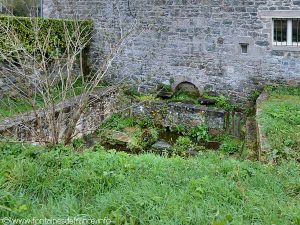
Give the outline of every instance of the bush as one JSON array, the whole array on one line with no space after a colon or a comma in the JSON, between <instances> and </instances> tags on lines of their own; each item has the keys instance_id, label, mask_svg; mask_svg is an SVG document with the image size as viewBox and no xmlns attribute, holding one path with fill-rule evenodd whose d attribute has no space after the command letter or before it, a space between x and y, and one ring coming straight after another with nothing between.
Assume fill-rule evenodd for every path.
<instances>
[{"instance_id":1,"label":"bush","mask_svg":"<svg viewBox=\"0 0 300 225\"><path fill-rule=\"evenodd\" d=\"M194 147L194 145L190 138L185 136L182 136L178 138L174 146L173 147L173 154L180 156L184 156L186 155L186 151L189 150L189 149Z\"/></svg>"},{"instance_id":2,"label":"bush","mask_svg":"<svg viewBox=\"0 0 300 225\"><path fill-rule=\"evenodd\" d=\"M75 42L76 38L80 37L82 45L87 47L91 34L93 28L92 21L88 20L81 21L69 20L53 19L31 18L22 17L0 16L0 48L6 56L13 56L17 55L16 51L21 52L23 47L29 54L38 53L36 50L37 43L42 43L40 44L49 43L45 50L46 56L51 57L59 56L65 52L68 40L66 34L70 35L70 37ZM5 30L8 28L12 35L16 35L20 45L17 50L15 49L16 45L12 43L15 40L7 40L11 37L7 37Z\"/></svg>"},{"instance_id":3,"label":"bush","mask_svg":"<svg viewBox=\"0 0 300 225\"><path fill-rule=\"evenodd\" d=\"M195 127L194 126L191 130L190 128L189 135L190 136L196 140L197 142L202 141L208 141L209 139L209 130L208 126L204 125L199 125Z\"/></svg>"},{"instance_id":4,"label":"bush","mask_svg":"<svg viewBox=\"0 0 300 225\"><path fill-rule=\"evenodd\" d=\"M159 137L159 133L157 129L153 128L145 129L137 128L139 129L135 132L134 132L132 140L129 142L127 147L131 150L134 151L142 151L146 149L156 142L157 141Z\"/></svg>"}]
</instances>

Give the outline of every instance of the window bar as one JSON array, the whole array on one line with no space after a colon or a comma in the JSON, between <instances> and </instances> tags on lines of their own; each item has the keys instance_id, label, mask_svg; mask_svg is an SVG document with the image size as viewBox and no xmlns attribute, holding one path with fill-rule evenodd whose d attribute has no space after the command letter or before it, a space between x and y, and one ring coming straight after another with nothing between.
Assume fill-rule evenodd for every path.
<instances>
[{"instance_id":1,"label":"window bar","mask_svg":"<svg viewBox=\"0 0 300 225\"><path fill-rule=\"evenodd\" d=\"M276 24L276 46L278 46L278 28Z\"/></svg>"},{"instance_id":2,"label":"window bar","mask_svg":"<svg viewBox=\"0 0 300 225\"><path fill-rule=\"evenodd\" d=\"M296 37L297 43L297 48L299 45L299 18L297 18L297 39Z\"/></svg>"},{"instance_id":3,"label":"window bar","mask_svg":"<svg viewBox=\"0 0 300 225\"><path fill-rule=\"evenodd\" d=\"M292 19L288 19L287 22L287 39L286 37L287 41L287 46L293 46L293 21Z\"/></svg>"},{"instance_id":4,"label":"window bar","mask_svg":"<svg viewBox=\"0 0 300 225\"><path fill-rule=\"evenodd\" d=\"M280 42L282 46L283 37L282 30L282 20L280 17L280 33L281 31L280 36Z\"/></svg>"},{"instance_id":5,"label":"window bar","mask_svg":"<svg viewBox=\"0 0 300 225\"><path fill-rule=\"evenodd\" d=\"M288 20L286 24L287 25L286 36L286 46L288 46ZM282 19L283 21L285 20L283 19ZM283 34L283 29L282 32Z\"/></svg>"}]
</instances>

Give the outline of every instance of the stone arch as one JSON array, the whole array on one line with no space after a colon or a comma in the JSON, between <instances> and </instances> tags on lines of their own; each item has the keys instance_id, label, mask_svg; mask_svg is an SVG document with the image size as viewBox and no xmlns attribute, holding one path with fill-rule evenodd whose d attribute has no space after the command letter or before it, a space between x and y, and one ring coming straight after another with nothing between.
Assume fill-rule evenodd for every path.
<instances>
[{"instance_id":1,"label":"stone arch","mask_svg":"<svg viewBox=\"0 0 300 225\"><path fill-rule=\"evenodd\" d=\"M181 86L179 85L188 84L193 85L198 91L200 96L202 96L204 93L204 88L197 79L188 77L180 76L174 78L174 81L172 85L172 90L175 92L179 89L177 88Z\"/></svg>"}]
</instances>

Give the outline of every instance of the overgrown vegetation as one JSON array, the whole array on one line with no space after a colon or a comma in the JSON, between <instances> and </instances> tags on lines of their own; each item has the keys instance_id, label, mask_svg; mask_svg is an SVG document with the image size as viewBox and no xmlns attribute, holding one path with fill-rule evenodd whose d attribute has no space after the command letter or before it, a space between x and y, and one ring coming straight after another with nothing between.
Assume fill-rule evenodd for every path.
<instances>
[{"instance_id":1,"label":"overgrown vegetation","mask_svg":"<svg viewBox=\"0 0 300 225\"><path fill-rule=\"evenodd\" d=\"M41 57L51 58L52 57L59 57L71 48L77 48L80 43L78 43L78 36L80 33L80 41L82 46L85 46L89 41L93 27L92 21L86 20L82 21L53 19L33 18L2 16L0 14L0 47L2 54L8 57L15 57L19 59L19 53L17 49L15 49L15 43L17 41L21 52L24 52L23 47L28 53L35 54L41 54ZM8 40L7 33L8 28L15 38ZM38 52L42 46L44 46L43 52ZM70 39L66 39L65 34L69 35ZM1 60L8 60L6 59L0 59Z\"/></svg>"},{"instance_id":2,"label":"overgrown vegetation","mask_svg":"<svg viewBox=\"0 0 300 225\"><path fill-rule=\"evenodd\" d=\"M1 0L2 11L6 13L12 14L15 16L38 16L40 15L41 7L41 1L39 0ZM1 10L0 12L1 14Z\"/></svg>"},{"instance_id":3,"label":"overgrown vegetation","mask_svg":"<svg viewBox=\"0 0 300 225\"><path fill-rule=\"evenodd\" d=\"M21 95L17 96L19 95L14 96L8 95L0 99L0 121L3 119L27 112L32 110L33 108L30 102L26 101L25 102ZM65 94L70 98L82 94L84 90L84 86L80 80L79 80L72 84L73 88L69 90L69 92ZM55 86L54 86L52 90L54 102L58 103L62 100L61 96L62 96L61 90L60 85L61 87L61 83L59 83ZM42 108L44 105L44 101L42 95L37 95L39 96L35 96L35 103L37 107L38 108ZM105 87L106 84L99 83L96 89Z\"/></svg>"},{"instance_id":4,"label":"overgrown vegetation","mask_svg":"<svg viewBox=\"0 0 300 225\"><path fill-rule=\"evenodd\" d=\"M174 146L173 147L173 153L174 155L183 156L183 157L187 155L186 154L187 150L194 149L195 147L195 143L193 143L191 139L187 136L182 136L178 138Z\"/></svg>"},{"instance_id":5,"label":"overgrown vegetation","mask_svg":"<svg viewBox=\"0 0 300 225\"><path fill-rule=\"evenodd\" d=\"M84 218L108 218L115 224L255 224L299 224L300 218L299 194L300 168L295 162L285 163L275 167L254 162L246 161L241 162L213 152L206 152L196 157L188 160L178 157L166 158L149 154L135 156L113 151L105 152L102 147L97 146L82 153L76 153L72 148L59 146L48 149L22 145L0 144L0 218L8 217L17 218L65 218L69 217Z\"/></svg>"},{"instance_id":6,"label":"overgrown vegetation","mask_svg":"<svg viewBox=\"0 0 300 225\"><path fill-rule=\"evenodd\" d=\"M224 152L225 153L231 154L235 153L240 152L243 150L243 142L239 139L235 137L228 135L224 135L221 137L221 141L222 143L220 147L220 151Z\"/></svg>"},{"instance_id":7,"label":"overgrown vegetation","mask_svg":"<svg viewBox=\"0 0 300 225\"><path fill-rule=\"evenodd\" d=\"M176 92L170 100L167 101L172 102L180 102L187 103L198 104L198 98L196 96L184 91L179 90L179 91Z\"/></svg>"},{"instance_id":8,"label":"overgrown vegetation","mask_svg":"<svg viewBox=\"0 0 300 225\"><path fill-rule=\"evenodd\" d=\"M172 156L179 156L183 157L192 156L187 153L191 152L195 153L211 149L205 146L212 141L214 147L210 147L216 150L218 149L218 145L220 145L220 151L225 154L240 157L239 153L241 154L244 149L243 141L226 133L213 136L209 131L209 127L205 125L200 125L193 127L188 127L180 125L167 129L155 124L151 119L147 118L124 117L120 114L115 114L108 120L102 124L98 132L98 136L102 137L101 142L103 145L108 143L111 148L117 148L120 144L120 140L125 139L127 149L121 148L122 151L137 153L153 152L152 145L159 140L169 141L169 144L173 145L171 149L169 149L167 155ZM165 135L172 135L172 140L164 139ZM121 138L116 138L117 135ZM128 143L126 141L130 139Z\"/></svg>"},{"instance_id":9,"label":"overgrown vegetation","mask_svg":"<svg viewBox=\"0 0 300 225\"><path fill-rule=\"evenodd\" d=\"M262 104L262 115L258 118L261 123L266 134L272 151L269 155L269 159L277 161L283 159L287 159L296 158L300 157L300 88L286 87L268 87L267 90L269 94L269 99Z\"/></svg>"}]
</instances>

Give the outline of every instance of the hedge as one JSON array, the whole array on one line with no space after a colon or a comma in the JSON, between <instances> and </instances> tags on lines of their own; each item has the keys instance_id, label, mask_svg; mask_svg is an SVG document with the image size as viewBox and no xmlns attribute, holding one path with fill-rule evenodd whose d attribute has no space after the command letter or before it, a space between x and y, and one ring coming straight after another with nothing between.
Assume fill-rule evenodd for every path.
<instances>
[{"instance_id":1,"label":"hedge","mask_svg":"<svg viewBox=\"0 0 300 225\"><path fill-rule=\"evenodd\" d=\"M65 36L65 31L67 31L70 35L72 42L75 41L76 34L80 34L80 43L86 47L90 44L88 42L91 36L91 33L93 28L93 24L91 20L73 20L51 19L36 18L26 17L20 17L4 16L0 15L0 51L4 52L11 53L16 51L15 45L12 45L11 39L10 35L6 35L3 29L8 29L14 33L18 38L20 45L25 48L30 54L36 53L37 38L40 43L44 43L49 37L48 45L43 52L49 57L56 56L65 52L67 46L68 46L67 42L68 40Z\"/></svg>"}]
</instances>

